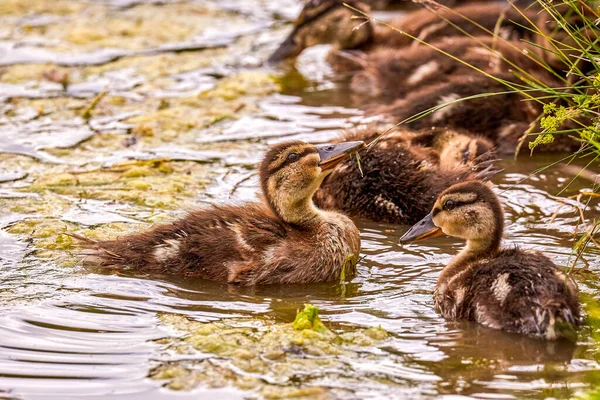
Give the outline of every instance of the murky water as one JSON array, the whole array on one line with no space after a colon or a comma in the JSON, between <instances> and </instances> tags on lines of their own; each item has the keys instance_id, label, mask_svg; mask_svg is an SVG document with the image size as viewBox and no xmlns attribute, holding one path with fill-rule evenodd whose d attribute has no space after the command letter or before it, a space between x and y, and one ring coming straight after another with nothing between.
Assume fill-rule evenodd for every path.
<instances>
[{"instance_id":1,"label":"murky water","mask_svg":"<svg viewBox=\"0 0 600 400\"><path fill-rule=\"evenodd\" d=\"M255 199L257 182L253 167L268 144L292 138L324 143L342 129L365 120L353 106L342 83L335 82L323 59L325 49L315 49L299 59L298 72L265 71L258 66L286 31L278 19L294 17L298 4L258 1L212 2L57 2L52 10L33 0L26 12L10 2L0 8L0 20L4 20L0 64L26 63L2 70L0 174L0 398L218 398L258 397L261 385L283 388L317 387L324 390L306 397L361 398L429 398L460 395L478 398L568 398L595 385L599 381L598 347L585 327L576 346L541 342L486 329L471 323L448 323L433 311L432 291L441 268L459 249L462 243L445 237L401 248L396 243L406 227L359 222L364 258L352 283L237 288L205 281L110 275L79 268L62 232L86 230L100 237L112 237L181 215L185 209L206 203ZM201 322L229 321L232 326L253 327L256 334L293 320L297 309L309 302L318 306L326 324L338 334L381 325L390 337L359 347L346 346L343 353L304 357L316 363L308 370L251 371L220 355L207 352L182 355L169 350L163 338L183 335L160 318L174 313ZM593 185L581 177L571 184L572 168L552 168L526 180L529 173L552 162L554 158L504 160L505 171L495 181L506 208L506 244L543 251L563 266L571 263L572 232L578 221L577 200L565 198ZM259 378L258 386L247 388L208 380L196 382L190 390L174 391L167 380L150 379L153 370L168 362L202 370L204 362L234 377ZM204 25L177 34L155 37L144 28L145 18L156 13L197 15ZM104 21L111 17L123 19L117 31L130 29L147 40L123 39L122 49L104 50L111 33L84 29L76 20ZM600 251L591 247L577 266L588 269L576 275L582 292L597 298ZM88 119L81 116L93 98L108 87L109 94ZM74 82L65 90L54 80L64 72ZM598 203L590 203L585 212L591 218L598 217ZM283 90L264 89L275 84L268 74L276 74ZM66 68L31 64L58 60ZM138 18L139 33L126 24L128 18ZM225 35L217 35L225 20L232 29ZM174 21L185 28L188 19Z\"/></svg>"}]
</instances>

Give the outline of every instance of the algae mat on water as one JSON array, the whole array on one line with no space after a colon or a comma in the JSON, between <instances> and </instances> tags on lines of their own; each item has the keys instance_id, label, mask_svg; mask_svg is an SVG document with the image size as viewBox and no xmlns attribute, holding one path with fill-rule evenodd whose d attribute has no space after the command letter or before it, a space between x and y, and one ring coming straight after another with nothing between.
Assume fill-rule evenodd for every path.
<instances>
[{"instance_id":1,"label":"algae mat on water","mask_svg":"<svg viewBox=\"0 0 600 400\"><path fill-rule=\"evenodd\" d=\"M387 382L369 373L369 368L389 361L390 354L375 350L385 344L388 334L381 328L359 329L338 334L328 329L321 321L316 307L306 304L293 323L287 324L275 323L268 320L228 319L213 323L194 322L184 317L170 314L159 316L163 325L184 336L158 340L176 361L163 363L154 369L151 375L153 379L166 381L165 385L174 390L188 390L200 385L211 387L232 386L269 399L286 398L329 398L333 393L337 397L371 385L395 385L392 381ZM181 359L183 355L191 355L193 359Z\"/></svg>"}]
</instances>

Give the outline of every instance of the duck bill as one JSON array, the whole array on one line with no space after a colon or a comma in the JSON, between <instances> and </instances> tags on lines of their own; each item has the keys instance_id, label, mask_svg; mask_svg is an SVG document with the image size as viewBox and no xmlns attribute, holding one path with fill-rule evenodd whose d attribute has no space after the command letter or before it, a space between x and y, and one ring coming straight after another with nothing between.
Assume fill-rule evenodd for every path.
<instances>
[{"instance_id":1,"label":"duck bill","mask_svg":"<svg viewBox=\"0 0 600 400\"><path fill-rule=\"evenodd\" d=\"M410 228L400 239L401 243L416 241L439 236L443 234L442 230L434 224L433 219L432 213L430 213L417 223Z\"/></svg>"},{"instance_id":2,"label":"duck bill","mask_svg":"<svg viewBox=\"0 0 600 400\"><path fill-rule=\"evenodd\" d=\"M332 169L336 166L350 154L361 148L366 144L362 141L356 141L352 142L345 142L337 144L328 144L316 146L317 152L320 158L319 168L323 171L327 171Z\"/></svg>"},{"instance_id":3,"label":"duck bill","mask_svg":"<svg viewBox=\"0 0 600 400\"><path fill-rule=\"evenodd\" d=\"M293 58L297 56L301 53L302 49L300 45L296 43L295 38L296 32L296 28L281 44L269 58L267 61L268 64L275 65L289 58Z\"/></svg>"}]
</instances>

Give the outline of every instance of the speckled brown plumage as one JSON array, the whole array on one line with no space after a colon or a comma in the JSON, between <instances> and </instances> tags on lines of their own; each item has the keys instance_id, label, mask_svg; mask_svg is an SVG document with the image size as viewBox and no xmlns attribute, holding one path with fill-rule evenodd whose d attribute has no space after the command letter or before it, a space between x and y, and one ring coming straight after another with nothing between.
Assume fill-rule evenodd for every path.
<instances>
[{"instance_id":1,"label":"speckled brown plumage","mask_svg":"<svg viewBox=\"0 0 600 400\"><path fill-rule=\"evenodd\" d=\"M447 82L428 86L420 90L415 90L402 99L397 100L389 105L374 105L367 108L367 113L373 115L387 115L391 123L398 123L404 121L403 125L411 129L425 129L435 127L445 127L455 129L463 129L490 139L497 147L498 154L513 154L521 138L542 111L542 104L528 100L518 93L513 93L502 83L481 75L460 75ZM574 151L580 148L580 143L567 135L558 135L551 145L539 146L536 151L547 152ZM502 93L486 97L477 97L457 102L415 120L409 120L414 116L426 110L457 100L486 93ZM513 74L498 74L497 77L509 81L515 81ZM541 96L541 93L529 92L533 97ZM529 136L527 140L533 140L536 136ZM524 148L528 148L526 142Z\"/></svg>"},{"instance_id":2,"label":"speckled brown plumage","mask_svg":"<svg viewBox=\"0 0 600 400\"><path fill-rule=\"evenodd\" d=\"M563 326L555 326L565 322L574 326L580 325L580 314L576 286L565 274L558 270L552 261L541 253L524 251L519 249L506 249L498 252L488 259L479 260L465 267L463 274L450 282L445 290L437 289L435 297L436 307L445 318L471 320L489 327L546 339L553 339L565 335L559 331ZM464 296L460 304L456 304L460 296ZM502 291L510 288L506 297Z\"/></svg>"},{"instance_id":3,"label":"speckled brown plumage","mask_svg":"<svg viewBox=\"0 0 600 400\"><path fill-rule=\"evenodd\" d=\"M500 245L503 232L503 212L499 200L487 184L477 181L456 184L440 194L430 214L411 228L400 240L407 241L434 236L440 229L445 234L467 240L467 245L443 270L438 279L434 296L436 309L446 318L472 320L491 328L504 330L543 339L553 340L563 337L573 340L576 328L580 323L580 310L575 283L548 258L539 252L517 249L502 249Z\"/></svg>"},{"instance_id":4,"label":"speckled brown plumage","mask_svg":"<svg viewBox=\"0 0 600 400\"><path fill-rule=\"evenodd\" d=\"M488 155L472 154L479 161L484 161L479 165L466 164L458 165L448 165L440 164L440 154L434 147L435 138L428 132L413 132L403 129L396 129L387 133L371 148L360 151L362 175L355 160L346 160L326 179L315 195L315 201L321 208L340 210L351 216L369 219L374 221L401 224L414 223L428 213L438 194L454 183L469 179L479 178L484 179L494 176L496 172L493 168L493 158ZM363 140L368 143L384 131L373 126L367 128L347 131L341 140ZM438 136L443 136L448 131L441 129L436 132ZM461 153L470 151L467 143ZM418 143L430 145L426 147Z\"/></svg>"},{"instance_id":5,"label":"speckled brown plumage","mask_svg":"<svg viewBox=\"0 0 600 400\"><path fill-rule=\"evenodd\" d=\"M437 10L421 9L409 13L405 16L388 21L390 25L407 34L402 34L388 27L352 18L361 14L344 6L344 3L369 14L370 9L368 5L359 1L329 0L311 0L306 3L304 8L295 23L291 33L269 59L270 63L276 63L288 58L294 58L306 48L319 44L332 44L335 49L369 51L380 47L401 48L415 43L411 36L430 42L449 36L463 35L462 31L472 35L481 35L498 28L500 37L511 40L530 39L530 31L518 25L529 26L526 16L536 20L536 13L528 10L522 11L525 16L504 3L469 4L457 7L453 10ZM333 68L340 72L354 69L354 63L345 56L340 57L338 53L332 52L328 59Z\"/></svg>"},{"instance_id":6,"label":"speckled brown plumage","mask_svg":"<svg viewBox=\"0 0 600 400\"><path fill-rule=\"evenodd\" d=\"M168 224L159 225L148 231L107 241L95 242L87 241L88 253L87 262L98 266L122 269L131 269L147 273L186 276L244 285L283 283L306 283L339 280L343 270L351 277L360 249L359 232L351 220L340 213L322 211L314 208L311 197L326 173L315 147L301 142L292 142L274 146L267 154L261 165L261 183L266 201L238 206L215 206L193 212L182 219ZM289 160L291 152L296 154L297 160Z\"/></svg>"},{"instance_id":7,"label":"speckled brown plumage","mask_svg":"<svg viewBox=\"0 0 600 400\"><path fill-rule=\"evenodd\" d=\"M448 9L439 9L434 12L428 9L422 9L409 13L405 16L390 21L389 25L405 33L404 35L394 31L395 35L385 34L384 30L391 31L388 27L382 26L380 31L381 39L376 36L375 42L377 46L402 47L415 43L411 36L426 42L434 42L444 37L457 36L475 36L488 35L496 30L500 38L507 40L518 40L525 39L529 40L533 38L530 29L524 28L531 25L527 18L537 20L537 13L530 10L523 10L519 11L502 2L488 2L461 5Z\"/></svg>"},{"instance_id":8,"label":"speckled brown plumage","mask_svg":"<svg viewBox=\"0 0 600 400\"><path fill-rule=\"evenodd\" d=\"M475 68L491 74L506 74L512 71L523 74L528 80L535 80L549 86L560 86L560 82L549 72L538 64L536 56L538 49L517 41L511 42L496 40L490 37L446 37L427 46L413 46L400 49L384 48L365 54L360 61L360 70L354 73L350 85L353 93L376 98L379 102L401 98L414 91L420 91L431 85L438 85L456 80L457 75L476 76L480 74ZM448 55L456 57L459 61ZM523 53L527 50L527 55Z\"/></svg>"}]
</instances>

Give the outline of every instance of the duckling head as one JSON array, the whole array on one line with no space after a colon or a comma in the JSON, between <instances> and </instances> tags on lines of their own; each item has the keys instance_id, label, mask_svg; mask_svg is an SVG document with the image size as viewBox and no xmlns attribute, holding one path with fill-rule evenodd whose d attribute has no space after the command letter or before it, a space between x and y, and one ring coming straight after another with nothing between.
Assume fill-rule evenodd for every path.
<instances>
[{"instance_id":1,"label":"duckling head","mask_svg":"<svg viewBox=\"0 0 600 400\"><path fill-rule=\"evenodd\" d=\"M437 236L443 234L467 240L470 245L472 251L476 250L480 252L495 252L499 247L504 227L503 220L503 211L499 199L485 182L473 180L457 184L447 189L439 195L431 212L424 218L412 227L401 237L400 242L409 242Z\"/></svg>"},{"instance_id":2,"label":"duckling head","mask_svg":"<svg viewBox=\"0 0 600 400\"><path fill-rule=\"evenodd\" d=\"M276 64L286 59L295 58L306 48L321 44L331 44L340 49L353 49L368 41L372 34L372 28L369 23L359 29L354 29L365 20L351 18L358 14L344 5L344 3L368 13L371 9L366 5L357 1L349 0L308 0L294 24L292 31L267 61L271 64Z\"/></svg>"},{"instance_id":3,"label":"duckling head","mask_svg":"<svg viewBox=\"0 0 600 400\"><path fill-rule=\"evenodd\" d=\"M301 224L310 222L318 213L312 202L312 197L324 179L334 168L341 161L351 153L365 145L363 141L345 142L336 144L314 145L298 141L277 144L267 152L260 166L260 177L261 185L266 201L274 212L286 222L294 224Z\"/></svg>"},{"instance_id":4,"label":"duckling head","mask_svg":"<svg viewBox=\"0 0 600 400\"><path fill-rule=\"evenodd\" d=\"M440 164L443 168L449 168L449 169L463 165L474 165L484 160L486 155L490 155L494 145L490 140L482 137L475 137L462 134L454 134L446 138L442 139L443 143L438 143L439 150Z\"/></svg>"}]
</instances>

